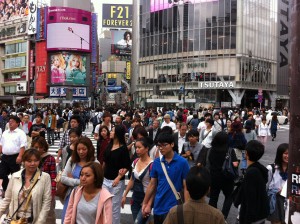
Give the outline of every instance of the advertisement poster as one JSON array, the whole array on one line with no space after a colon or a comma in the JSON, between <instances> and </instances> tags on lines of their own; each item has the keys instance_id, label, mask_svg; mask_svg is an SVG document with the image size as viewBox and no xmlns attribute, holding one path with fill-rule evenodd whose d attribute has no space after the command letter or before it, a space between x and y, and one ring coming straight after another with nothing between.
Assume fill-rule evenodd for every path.
<instances>
[{"instance_id":1,"label":"advertisement poster","mask_svg":"<svg viewBox=\"0 0 300 224\"><path fill-rule=\"evenodd\" d=\"M29 2L31 1L25 0L14 1L0 0L0 23L3 22L9 21L28 16L29 12Z\"/></svg>"},{"instance_id":2,"label":"advertisement poster","mask_svg":"<svg viewBox=\"0 0 300 224\"><path fill-rule=\"evenodd\" d=\"M86 83L86 56L78 54L68 53L60 53L52 55L51 56L51 83L53 84L78 85L85 85Z\"/></svg>"},{"instance_id":3,"label":"advertisement poster","mask_svg":"<svg viewBox=\"0 0 300 224\"><path fill-rule=\"evenodd\" d=\"M50 97L66 97L68 89L67 87L53 86L54 87L50 87ZM87 97L87 91L86 87L72 87L73 97Z\"/></svg>"},{"instance_id":4,"label":"advertisement poster","mask_svg":"<svg viewBox=\"0 0 300 224\"><path fill-rule=\"evenodd\" d=\"M132 35L131 31L127 30L128 31L119 30L115 30L117 31L111 31L112 41L111 53L113 54L120 55L131 55L132 45Z\"/></svg>"}]
</instances>

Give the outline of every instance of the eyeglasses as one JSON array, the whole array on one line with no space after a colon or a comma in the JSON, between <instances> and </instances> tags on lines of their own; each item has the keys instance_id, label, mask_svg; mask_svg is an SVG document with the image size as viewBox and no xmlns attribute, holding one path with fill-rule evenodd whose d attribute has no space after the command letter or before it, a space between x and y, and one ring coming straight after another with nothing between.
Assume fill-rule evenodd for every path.
<instances>
[{"instance_id":1,"label":"eyeglasses","mask_svg":"<svg viewBox=\"0 0 300 224\"><path fill-rule=\"evenodd\" d=\"M169 143L165 143L161 144L158 144L157 147L160 148L166 148L167 145L169 145Z\"/></svg>"}]
</instances>

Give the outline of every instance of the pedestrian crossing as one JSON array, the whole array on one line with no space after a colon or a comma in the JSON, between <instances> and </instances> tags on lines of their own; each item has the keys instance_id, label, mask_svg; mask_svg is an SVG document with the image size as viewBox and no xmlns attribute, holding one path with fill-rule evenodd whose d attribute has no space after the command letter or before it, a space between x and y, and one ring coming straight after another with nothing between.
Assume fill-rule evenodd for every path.
<instances>
[{"instance_id":1,"label":"pedestrian crossing","mask_svg":"<svg viewBox=\"0 0 300 224\"><path fill-rule=\"evenodd\" d=\"M131 212L130 201L132 196L132 192L129 192L126 199L126 204L123 206L125 207L121 209L121 216L123 215L127 216L132 214ZM61 216L63 208L63 204L57 198L55 206L56 220L56 224L61 224L62 220L61 221ZM55 157L56 159L57 152L59 148L60 140L55 140L54 145L49 145L49 148L48 153ZM90 138L96 150L97 141L92 137L91 131L92 133L92 131L91 127L84 132L85 136ZM125 175L126 177L125 184L127 187L129 179L128 181L127 176L127 175ZM62 132L60 136L63 136Z\"/></svg>"}]
</instances>

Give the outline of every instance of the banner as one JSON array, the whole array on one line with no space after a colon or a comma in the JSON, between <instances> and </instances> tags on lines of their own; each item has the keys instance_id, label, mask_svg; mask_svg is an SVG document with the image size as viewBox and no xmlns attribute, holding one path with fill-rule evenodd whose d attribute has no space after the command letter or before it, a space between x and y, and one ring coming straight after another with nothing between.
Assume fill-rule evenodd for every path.
<instances>
[{"instance_id":1,"label":"banner","mask_svg":"<svg viewBox=\"0 0 300 224\"><path fill-rule=\"evenodd\" d=\"M119 28L131 28L132 26L132 5L127 5L123 4L117 5L119 4L103 4L102 19L102 27Z\"/></svg>"},{"instance_id":2,"label":"banner","mask_svg":"<svg viewBox=\"0 0 300 224\"><path fill-rule=\"evenodd\" d=\"M36 34L37 24L37 1L39 0L29 0L29 11L28 24L27 28L28 26L28 35L31 35Z\"/></svg>"},{"instance_id":3,"label":"banner","mask_svg":"<svg viewBox=\"0 0 300 224\"><path fill-rule=\"evenodd\" d=\"M93 13L92 16L91 34L91 63L97 63L97 45L98 41L97 34L97 14Z\"/></svg>"},{"instance_id":4,"label":"banner","mask_svg":"<svg viewBox=\"0 0 300 224\"><path fill-rule=\"evenodd\" d=\"M111 47L111 54L120 55L131 55L132 45L132 35L131 31L127 30L126 31L122 30L112 30L111 33L112 44Z\"/></svg>"}]
</instances>

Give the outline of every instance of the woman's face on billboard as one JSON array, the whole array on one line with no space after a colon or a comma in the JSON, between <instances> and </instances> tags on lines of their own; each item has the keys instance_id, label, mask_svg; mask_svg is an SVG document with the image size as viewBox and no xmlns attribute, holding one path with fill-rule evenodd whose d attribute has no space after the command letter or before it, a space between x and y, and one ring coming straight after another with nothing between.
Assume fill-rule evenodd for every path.
<instances>
[{"instance_id":1,"label":"woman's face on billboard","mask_svg":"<svg viewBox=\"0 0 300 224\"><path fill-rule=\"evenodd\" d=\"M73 68L74 67L78 68L80 63L79 64L79 59L77 57L73 57L71 64Z\"/></svg>"},{"instance_id":2,"label":"woman's face on billboard","mask_svg":"<svg viewBox=\"0 0 300 224\"><path fill-rule=\"evenodd\" d=\"M54 66L59 67L60 63L59 58L58 56L54 56L54 63L53 61Z\"/></svg>"}]
</instances>

